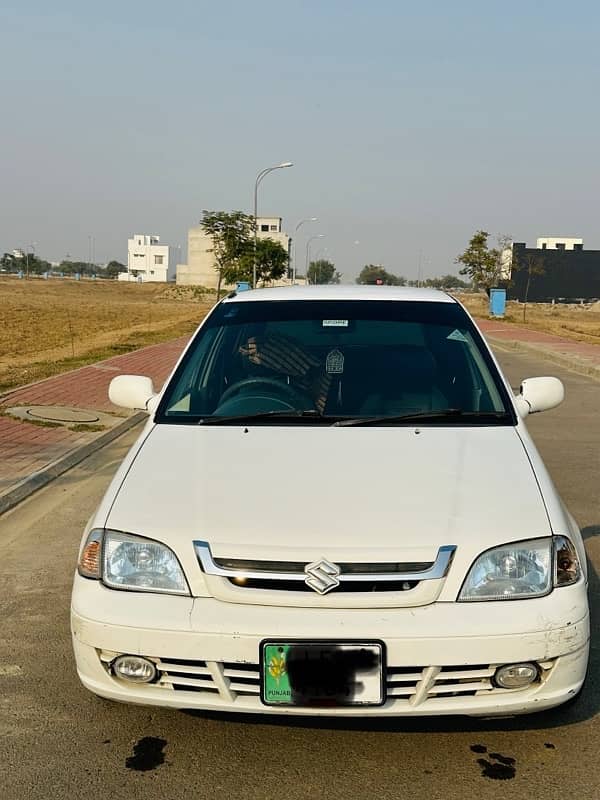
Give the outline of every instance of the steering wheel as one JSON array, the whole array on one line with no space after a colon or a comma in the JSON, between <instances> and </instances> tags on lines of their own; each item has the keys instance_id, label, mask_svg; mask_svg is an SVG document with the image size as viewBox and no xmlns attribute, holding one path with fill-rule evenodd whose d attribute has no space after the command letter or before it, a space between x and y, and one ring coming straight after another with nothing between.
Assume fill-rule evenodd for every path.
<instances>
[{"instance_id":1,"label":"steering wheel","mask_svg":"<svg viewBox=\"0 0 600 800\"><path fill-rule=\"evenodd\" d=\"M301 409L306 407L306 402L307 398L298 390L276 379L265 377L249 377L241 380L233 384L226 389L219 400L219 406L221 406L235 394L244 389L249 388L267 387L271 389L276 389L279 394L283 394L293 405L294 408L300 407Z\"/></svg>"}]
</instances>

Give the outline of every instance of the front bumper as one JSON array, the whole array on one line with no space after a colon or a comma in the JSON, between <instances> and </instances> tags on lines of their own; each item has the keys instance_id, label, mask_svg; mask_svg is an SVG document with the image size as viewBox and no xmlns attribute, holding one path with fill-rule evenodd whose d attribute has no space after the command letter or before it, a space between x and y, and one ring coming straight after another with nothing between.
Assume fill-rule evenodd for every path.
<instances>
[{"instance_id":1,"label":"front bumper","mask_svg":"<svg viewBox=\"0 0 600 800\"><path fill-rule=\"evenodd\" d=\"M187 598L108 590L99 583L76 576L71 615L74 648L80 680L90 691L113 700L148 705L238 712L349 716L400 716L461 714L485 716L527 713L560 705L578 692L586 676L589 645L589 622L585 584L567 587L535 600L463 604L441 603L409 609L303 609L234 604L207 598ZM380 707L318 708L264 706L260 700L259 647L264 638L279 639L385 641L387 654L386 703ZM111 675L109 663L121 653L143 655L155 661L160 675L158 683L138 685L124 682ZM498 665L533 660L541 667L540 680L525 690L504 690L494 687L490 680Z\"/></svg>"}]
</instances>

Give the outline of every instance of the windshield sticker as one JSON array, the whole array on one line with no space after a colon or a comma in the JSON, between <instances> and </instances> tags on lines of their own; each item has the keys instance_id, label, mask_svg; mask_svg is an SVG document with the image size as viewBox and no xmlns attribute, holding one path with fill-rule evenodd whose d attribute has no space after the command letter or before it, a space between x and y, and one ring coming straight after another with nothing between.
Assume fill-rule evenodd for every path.
<instances>
[{"instance_id":1,"label":"windshield sticker","mask_svg":"<svg viewBox=\"0 0 600 800\"><path fill-rule=\"evenodd\" d=\"M465 343L468 343L468 339L466 337L463 333L456 329L452 333L448 335L447 340L458 341Z\"/></svg>"},{"instance_id":2,"label":"windshield sticker","mask_svg":"<svg viewBox=\"0 0 600 800\"><path fill-rule=\"evenodd\" d=\"M349 321L347 320L322 320L322 327L348 327Z\"/></svg>"},{"instance_id":3,"label":"windshield sticker","mask_svg":"<svg viewBox=\"0 0 600 800\"><path fill-rule=\"evenodd\" d=\"M327 374L342 374L344 371L344 355L338 349L333 349L328 354L326 360L326 370Z\"/></svg>"}]
</instances>

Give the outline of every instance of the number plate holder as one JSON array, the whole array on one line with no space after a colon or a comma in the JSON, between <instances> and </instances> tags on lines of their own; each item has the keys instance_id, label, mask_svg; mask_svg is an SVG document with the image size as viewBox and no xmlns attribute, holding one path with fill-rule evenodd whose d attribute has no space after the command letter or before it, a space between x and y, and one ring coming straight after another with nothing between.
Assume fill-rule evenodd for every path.
<instances>
[{"instance_id":1,"label":"number plate holder","mask_svg":"<svg viewBox=\"0 0 600 800\"><path fill-rule=\"evenodd\" d=\"M385 644L380 641L343 641L265 640L260 645L261 700L265 705L278 706L322 707L381 706L385 701Z\"/></svg>"}]
</instances>

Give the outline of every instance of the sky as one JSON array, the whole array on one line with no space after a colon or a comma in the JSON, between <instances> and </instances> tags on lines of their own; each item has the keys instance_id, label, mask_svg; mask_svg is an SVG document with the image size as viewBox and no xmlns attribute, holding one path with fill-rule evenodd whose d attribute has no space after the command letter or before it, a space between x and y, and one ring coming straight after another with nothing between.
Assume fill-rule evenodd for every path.
<instances>
[{"instance_id":1,"label":"sky","mask_svg":"<svg viewBox=\"0 0 600 800\"><path fill-rule=\"evenodd\" d=\"M311 256L331 259L346 281L352 281L365 263L377 263L406 278L430 277L458 271L454 260L477 228L530 243L541 235L582 236L587 249L600 249L600 102L600 6L595 2L431 0L375 0L179 1L0 0L0 252L34 246L36 254L49 260L87 260L92 241L95 261L126 260L127 238L136 233L159 234L163 242L186 249L188 228L199 223L203 210L252 210L255 177L261 169L289 160L295 166L270 173L259 187L259 214L283 217L284 229L291 235L300 219L316 216L319 221L301 226L296 246L302 259L308 236L325 235L311 244Z\"/></svg>"}]
</instances>

